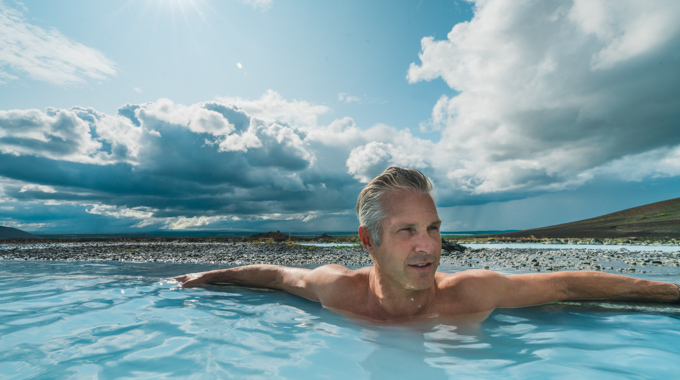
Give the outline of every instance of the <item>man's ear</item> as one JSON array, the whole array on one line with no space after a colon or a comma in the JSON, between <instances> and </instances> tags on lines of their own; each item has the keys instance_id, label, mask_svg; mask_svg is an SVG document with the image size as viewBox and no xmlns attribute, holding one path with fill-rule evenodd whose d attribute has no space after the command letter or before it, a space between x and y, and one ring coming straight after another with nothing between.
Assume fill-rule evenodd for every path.
<instances>
[{"instance_id":1,"label":"man's ear","mask_svg":"<svg viewBox=\"0 0 680 380\"><path fill-rule=\"evenodd\" d=\"M367 228L363 226L360 226L358 231L360 240L363 247L369 252L371 252L373 248L373 241Z\"/></svg>"}]
</instances>

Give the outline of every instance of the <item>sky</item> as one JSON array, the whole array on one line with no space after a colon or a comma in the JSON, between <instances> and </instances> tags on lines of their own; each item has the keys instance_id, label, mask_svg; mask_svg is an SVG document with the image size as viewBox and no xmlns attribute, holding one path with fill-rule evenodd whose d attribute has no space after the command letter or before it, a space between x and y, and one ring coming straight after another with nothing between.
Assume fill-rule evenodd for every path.
<instances>
[{"instance_id":1,"label":"sky","mask_svg":"<svg viewBox=\"0 0 680 380\"><path fill-rule=\"evenodd\" d=\"M148 0L105 2L85 0L0 0L0 224L35 233L130 233L161 230L308 231L356 231L358 222L353 209L362 186L391 165L416 168L432 178L443 231L519 230L575 221L680 196L680 1L528 0L405 0L337 1L287 0Z\"/></svg>"}]
</instances>

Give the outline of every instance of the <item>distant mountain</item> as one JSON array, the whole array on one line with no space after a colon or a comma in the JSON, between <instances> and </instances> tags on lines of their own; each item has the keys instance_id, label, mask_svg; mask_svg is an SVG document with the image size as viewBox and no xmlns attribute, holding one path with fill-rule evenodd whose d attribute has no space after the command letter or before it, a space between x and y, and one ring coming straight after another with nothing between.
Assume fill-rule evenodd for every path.
<instances>
[{"instance_id":1,"label":"distant mountain","mask_svg":"<svg viewBox=\"0 0 680 380\"><path fill-rule=\"evenodd\" d=\"M5 239L38 239L39 237L29 233L14 228L8 227L4 227L0 226L0 240Z\"/></svg>"},{"instance_id":2,"label":"distant mountain","mask_svg":"<svg viewBox=\"0 0 680 380\"><path fill-rule=\"evenodd\" d=\"M680 198L676 198L633 208L585 220L546 227L501 234L494 236L517 237L554 238L622 238L626 237L657 238L663 237L672 238L680 238Z\"/></svg>"}]
</instances>

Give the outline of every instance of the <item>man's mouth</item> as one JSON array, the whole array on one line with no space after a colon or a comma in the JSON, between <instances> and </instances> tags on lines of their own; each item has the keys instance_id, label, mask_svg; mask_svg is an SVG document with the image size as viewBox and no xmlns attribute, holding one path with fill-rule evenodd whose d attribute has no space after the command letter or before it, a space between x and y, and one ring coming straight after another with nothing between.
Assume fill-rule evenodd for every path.
<instances>
[{"instance_id":1,"label":"man's mouth","mask_svg":"<svg viewBox=\"0 0 680 380\"><path fill-rule=\"evenodd\" d=\"M411 264L408 266L413 267L419 269L428 268L433 265L432 264L432 263L427 262L429 263L423 263Z\"/></svg>"}]
</instances>

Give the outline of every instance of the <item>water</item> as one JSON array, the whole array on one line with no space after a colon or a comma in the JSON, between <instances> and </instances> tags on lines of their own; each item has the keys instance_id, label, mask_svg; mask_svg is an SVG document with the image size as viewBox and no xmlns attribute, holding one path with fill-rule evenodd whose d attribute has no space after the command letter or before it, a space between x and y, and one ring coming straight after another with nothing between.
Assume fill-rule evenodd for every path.
<instances>
[{"instance_id":1,"label":"water","mask_svg":"<svg viewBox=\"0 0 680 380\"><path fill-rule=\"evenodd\" d=\"M515 243L462 243L463 246L473 249L485 248L500 249L540 249L544 250L549 249L576 249L583 250L587 249L594 250L626 250L632 252L650 252L654 251L665 252L680 252L680 246L660 246L632 245L619 245L569 244ZM352 247L361 245L354 243L300 243L300 245L327 247Z\"/></svg>"},{"instance_id":2,"label":"water","mask_svg":"<svg viewBox=\"0 0 680 380\"><path fill-rule=\"evenodd\" d=\"M540 249L544 250L549 249L576 249L583 250L587 249L594 250L625 250L633 252L650 252L654 251L667 252L680 252L680 246L669 246L623 245L612 245L572 244L545 244L537 243L533 244L527 243L462 243L463 246L473 249L484 248L507 249Z\"/></svg>"},{"instance_id":3,"label":"water","mask_svg":"<svg viewBox=\"0 0 680 380\"><path fill-rule=\"evenodd\" d=\"M239 378L284 379L349 378L354 379L525 378L675 378L680 371L680 309L672 305L650 305L605 303L591 304L575 303L496 311L478 326L462 324L453 320L405 325L386 325L348 319L309 301L285 293L233 287L218 287L181 289L166 277L192 271L212 269L211 265L189 265L133 263L0 261L0 379L122 378ZM662 281L677 281L679 273L645 276ZM442 271L454 271L461 268L442 266Z\"/></svg>"}]
</instances>

